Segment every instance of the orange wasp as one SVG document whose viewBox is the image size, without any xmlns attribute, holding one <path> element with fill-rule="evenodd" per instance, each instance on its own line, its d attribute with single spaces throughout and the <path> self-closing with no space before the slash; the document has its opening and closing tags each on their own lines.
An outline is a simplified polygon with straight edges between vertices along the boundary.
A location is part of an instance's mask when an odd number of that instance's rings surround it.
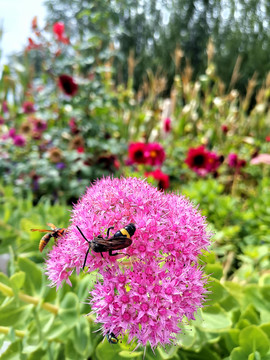
<svg viewBox="0 0 270 360">
<path fill-rule="evenodd" d="M 45 247 L 48 243 L 52 237 L 56 239 L 61 236 L 65 235 L 65 234 L 67 230 L 64 228 L 57 228 L 54 224 L 50 223 L 47 223 L 48 226 L 50 226 L 52 230 L 42 229 L 31 229 L 31 231 L 47 232 L 41 239 L 39 245 L 39 251 L 42 252 Z"/>
</svg>

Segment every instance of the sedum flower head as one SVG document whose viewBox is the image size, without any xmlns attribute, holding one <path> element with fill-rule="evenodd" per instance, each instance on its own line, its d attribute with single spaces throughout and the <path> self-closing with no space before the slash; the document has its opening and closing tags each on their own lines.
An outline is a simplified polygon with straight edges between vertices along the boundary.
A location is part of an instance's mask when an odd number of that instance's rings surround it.
<svg viewBox="0 0 270 360">
<path fill-rule="evenodd" d="M 130 257 L 120 255 L 116 257 L 103 253 L 104 258 L 99 254 L 90 251 L 86 264 L 89 272 L 98 269 L 98 281 L 90 292 L 90 303 L 92 310 L 96 315 L 96 321 L 103 324 L 103 333 L 112 332 L 117 336 L 128 333 L 129 342 L 137 338 L 138 344 L 145 345 L 148 340 L 153 348 L 173 342 L 181 330 L 179 325 L 184 317 L 192 320 L 197 309 L 203 305 L 206 292 L 205 285 L 206 279 L 198 262 L 198 255 L 209 246 L 211 234 L 207 232 L 205 220 L 194 206 L 184 196 L 162 193 L 144 181 L 136 178 L 119 179 L 103 178 L 88 188 L 85 194 L 73 208 L 71 224 L 66 235 L 60 237 L 50 253 L 47 262 L 47 273 L 53 285 L 60 286 L 63 281 L 70 283 L 69 277 L 75 268 L 78 273 L 82 268 L 88 245 L 77 230 L 76 224 L 89 240 L 99 235 L 105 236 L 108 227 L 114 226 L 114 232 L 133 222 L 136 228 L 132 244 L 121 251 Z"/>
</svg>

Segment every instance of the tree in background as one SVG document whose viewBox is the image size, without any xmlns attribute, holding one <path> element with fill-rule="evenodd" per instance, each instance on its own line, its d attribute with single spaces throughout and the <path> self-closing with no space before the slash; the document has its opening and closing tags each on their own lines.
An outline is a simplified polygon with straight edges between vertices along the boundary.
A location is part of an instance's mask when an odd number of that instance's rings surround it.
<svg viewBox="0 0 270 360">
<path fill-rule="evenodd" d="M 206 46 L 211 36 L 215 47 L 215 62 L 217 66 L 217 70 L 225 84 L 229 87 L 233 71 L 237 58 L 241 56 L 241 76 L 237 78 L 236 86 L 244 93 L 248 81 L 256 70 L 258 83 L 264 78 L 269 69 L 268 55 L 270 50 L 269 27 L 270 4 L 264 0 L 244 0 L 237 2 L 230 0 L 177 0 L 173 1 L 161 0 L 116 0 L 108 2 L 103 0 L 93 1 L 47 0 L 48 18 L 49 22 L 64 21 L 67 25 L 74 40 L 79 35 L 80 40 L 102 34 L 103 38 L 102 46 L 108 51 L 108 44 L 113 42 L 116 50 L 114 59 L 116 68 L 115 78 L 118 82 L 127 81 L 128 73 L 128 60 L 131 50 L 135 55 L 134 86 L 138 89 L 146 75 L 146 70 L 161 71 L 167 75 L 169 88 L 176 70 L 173 60 L 175 48 L 180 46 L 193 69 L 193 77 L 201 74 L 207 62 Z M 184 60 L 181 66 L 186 66 Z"/>
</svg>

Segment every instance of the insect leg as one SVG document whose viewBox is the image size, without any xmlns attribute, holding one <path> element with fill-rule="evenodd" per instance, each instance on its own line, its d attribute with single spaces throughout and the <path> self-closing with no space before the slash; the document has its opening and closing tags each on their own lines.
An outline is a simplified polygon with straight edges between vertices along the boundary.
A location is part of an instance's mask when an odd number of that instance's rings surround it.
<svg viewBox="0 0 270 360">
<path fill-rule="evenodd" d="M 87 258 L 91 247 L 91 244 L 90 244 L 85 256 L 83 267 L 83 271 L 84 270 L 86 263 Z"/>
<path fill-rule="evenodd" d="M 129 255 L 121 252 L 113 253 L 111 252 L 114 250 L 109 250 L 109 255 L 112 256 L 116 256 L 121 254 L 127 256 L 131 256 Z"/>
<path fill-rule="evenodd" d="M 115 227 L 109 227 L 107 231 L 107 237 L 108 239 L 109 235 L 110 230 L 114 228 Z"/>
</svg>

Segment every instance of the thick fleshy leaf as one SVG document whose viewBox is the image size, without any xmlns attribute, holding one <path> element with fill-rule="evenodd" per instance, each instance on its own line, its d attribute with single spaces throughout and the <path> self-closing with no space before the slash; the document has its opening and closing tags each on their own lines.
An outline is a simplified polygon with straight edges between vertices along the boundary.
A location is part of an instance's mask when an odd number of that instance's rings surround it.
<svg viewBox="0 0 270 360">
<path fill-rule="evenodd" d="M 20 269 L 24 272 L 26 277 L 25 282 L 25 289 L 27 294 L 30 295 L 34 295 L 39 294 L 42 288 L 43 284 L 42 276 L 42 272 L 38 266 L 33 262 L 30 260 L 26 258 L 19 258 L 18 263 Z"/>
<path fill-rule="evenodd" d="M 208 295 L 208 300 L 207 304 L 211 306 L 225 297 L 229 295 L 227 291 L 217 279 L 211 277 L 210 279 L 209 277 L 209 291 L 211 291 L 211 294 Z"/>
<path fill-rule="evenodd" d="M 218 304 L 215 304 L 215 305 L 207 307 L 208 308 L 203 309 L 202 314 L 203 324 L 202 322 L 201 329 L 202 329 L 207 332 L 216 332 L 223 331 L 231 326 L 231 322 L 229 314 L 224 311 Z"/>
<path fill-rule="evenodd" d="M 247 355 L 255 351 L 257 351 L 262 355 L 260 356 L 266 355 L 269 349 L 269 342 L 268 338 L 264 332 L 260 329 L 254 325 L 252 325 L 247 327 L 240 332 L 239 339 L 239 343 L 242 349 L 245 351 L 246 355 Z"/>
<path fill-rule="evenodd" d="M 71 327 L 75 325 L 80 315 L 79 312 L 78 300 L 77 296 L 73 293 L 72 294 L 71 292 L 66 294 L 63 300 L 60 304 L 60 309 L 58 314 L 61 319 L 66 325 L 67 326 Z"/>
</svg>

